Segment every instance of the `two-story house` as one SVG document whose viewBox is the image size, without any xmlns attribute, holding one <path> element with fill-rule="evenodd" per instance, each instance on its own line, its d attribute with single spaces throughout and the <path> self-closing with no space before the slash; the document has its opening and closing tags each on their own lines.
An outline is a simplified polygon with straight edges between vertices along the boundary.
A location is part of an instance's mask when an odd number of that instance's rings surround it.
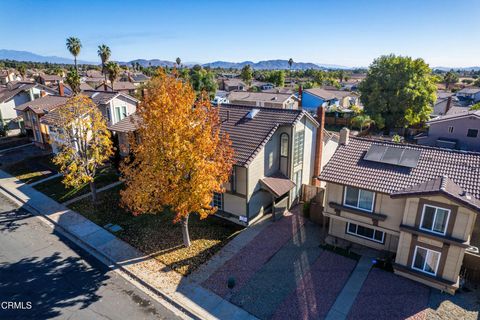
<svg viewBox="0 0 480 320">
<path fill-rule="evenodd" d="M 10 82 L 3 86 L 0 86 L 0 128 L 4 128 L 13 131 L 13 133 L 20 133 L 21 128 L 18 119 L 21 113 L 15 109 L 22 104 L 40 97 L 42 94 L 53 94 L 57 92 L 55 90 L 42 85 L 31 82 L 26 82 L 21 81 L 17 82 Z"/>
<path fill-rule="evenodd" d="M 296 96 L 292 94 L 275 93 L 267 92 L 257 92 L 235 91 L 231 91 L 227 96 L 229 103 L 233 104 L 246 105 L 254 107 L 267 107 L 271 108 L 292 109 L 298 109 L 298 100 Z"/>
<path fill-rule="evenodd" d="M 475 151 L 480 152 L 480 110 L 472 111 L 465 111 L 461 113 L 442 115 L 427 122 L 428 127 L 428 132 L 416 136 L 417 143 L 422 145 L 435 146 L 445 148 Z"/>
<path fill-rule="evenodd" d="M 82 93 L 82 94 L 86 95 L 95 103 L 106 120 L 108 126 L 113 125 L 134 113 L 138 104 L 138 100 L 130 96 L 123 93 L 87 90 Z M 40 123 L 46 127 L 45 137 L 44 141 L 48 141 L 54 153 L 56 153 L 58 149 L 58 143 L 56 143 L 56 139 L 57 125 L 59 117 L 58 109 L 64 105 L 61 105 L 54 108 L 52 107 L 49 112 L 45 113 L 40 119 Z"/>
<path fill-rule="evenodd" d="M 341 90 L 335 90 L 320 88 L 312 88 L 310 89 L 304 89 L 301 93 L 301 100 L 302 108 L 310 111 L 314 111 L 317 107 L 322 106 L 328 107 L 329 106 L 335 105 L 342 109 L 347 109 L 352 106 L 358 104 L 358 94 L 353 92 Z"/>
<path fill-rule="evenodd" d="M 395 273 L 451 293 L 459 287 L 459 275 L 465 254 L 470 250 L 470 242 L 477 215 L 480 211 L 480 154 L 407 144 L 400 144 L 364 138 L 349 137 L 348 129 L 342 129 L 340 136 L 340 145 L 337 150 L 320 175 L 320 179 L 326 183 L 323 215 L 329 218 L 328 234 L 337 243 L 353 243 L 390 253 L 394 260 Z"/>
<path fill-rule="evenodd" d="M 318 123 L 307 111 L 272 108 L 257 108 L 249 106 L 223 104 L 218 106 L 222 123 L 221 130 L 228 133 L 232 142 L 235 163 L 230 180 L 225 187 L 227 192 L 214 195 L 213 204 L 218 207 L 218 215 L 239 224 L 247 226 L 254 222 L 266 212 L 272 212 L 281 213 L 297 202 L 304 184 L 314 184 L 313 178 L 318 176 L 321 164 L 315 164 L 322 159 L 315 154 L 322 149 L 316 147 L 316 141 L 319 134 Z M 125 155 L 128 151 L 128 143 L 127 134 L 136 130 L 140 125 L 138 116 L 132 115 L 109 128 L 118 135 L 120 149 Z"/>
</svg>

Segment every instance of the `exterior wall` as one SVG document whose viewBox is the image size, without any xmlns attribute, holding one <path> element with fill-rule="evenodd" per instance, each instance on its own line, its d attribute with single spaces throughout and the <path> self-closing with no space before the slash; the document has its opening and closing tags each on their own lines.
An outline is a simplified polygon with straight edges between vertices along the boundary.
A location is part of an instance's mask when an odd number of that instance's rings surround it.
<svg viewBox="0 0 480 320">
<path fill-rule="evenodd" d="M 424 138 L 418 139 L 418 143 L 424 145 L 446 147 L 440 144 L 436 141 L 440 138 L 452 139 L 457 141 L 457 148 L 463 150 L 480 151 L 480 132 L 477 137 L 467 137 L 468 129 L 475 129 L 480 130 L 480 119 L 473 117 L 465 118 L 448 121 L 433 123 L 429 126 L 428 136 Z M 448 132 L 449 127 L 453 127 L 453 133 Z"/>
<path fill-rule="evenodd" d="M 20 105 L 29 101 L 30 101 L 30 96 L 29 94 L 25 92 L 21 92 L 15 96 L 11 99 L 0 104 L 1 119 L 2 119 L 4 125 L 9 123 L 12 119 L 16 118 L 19 114 L 14 108 Z"/>
<path fill-rule="evenodd" d="M 328 162 L 331 158 L 335 152 L 338 146 L 338 142 L 335 141 L 331 139 L 326 142 L 328 143 L 324 143 L 322 153 L 322 157 L 321 170 L 323 170 L 323 168 Z"/>
<path fill-rule="evenodd" d="M 302 108 L 309 110 L 313 110 L 322 105 L 325 101 L 322 99 L 314 95 L 309 93 L 310 92 L 303 91 L 302 94 Z"/>
<path fill-rule="evenodd" d="M 104 107 L 100 108 L 102 112 L 103 115 L 106 116 L 109 121 L 109 125 L 113 125 L 119 121 L 120 120 L 116 119 L 115 112 L 115 107 L 119 107 L 126 106 L 127 112 L 126 116 L 128 116 L 134 113 L 135 113 L 137 104 L 133 101 L 122 96 L 118 96 L 111 100 L 109 104 Z M 105 111 L 107 110 L 106 107 L 110 111 Z"/>
</svg>

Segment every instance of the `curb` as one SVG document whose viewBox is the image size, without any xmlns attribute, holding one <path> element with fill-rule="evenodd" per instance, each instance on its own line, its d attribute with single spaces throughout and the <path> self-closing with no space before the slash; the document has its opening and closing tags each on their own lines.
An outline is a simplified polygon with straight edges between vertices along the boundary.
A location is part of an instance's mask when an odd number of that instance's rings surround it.
<svg viewBox="0 0 480 320">
<path fill-rule="evenodd" d="M 188 316 L 194 319 L 203 319 L 200 314 L 190 308 L 181 305 L 175 301 L 167 294 L 154 287 L 127 269 L 113 261 L 109 257 L 66 229 L 38 211 L 38 210 L 27 204 L 20 198 L 0 184 L 0 188 L 8 197 L 13 198 L 16 202 L 20 202 L 26 210 L 36 216 L 40 216 L 46 220 L 51 224 L 64 236 L 92 255 L 113 270 L 119 271 L 124 273 L 149 290 L 163 299 Z M 138 287 L 134 282 L 133 285 Z"/>
</svg>

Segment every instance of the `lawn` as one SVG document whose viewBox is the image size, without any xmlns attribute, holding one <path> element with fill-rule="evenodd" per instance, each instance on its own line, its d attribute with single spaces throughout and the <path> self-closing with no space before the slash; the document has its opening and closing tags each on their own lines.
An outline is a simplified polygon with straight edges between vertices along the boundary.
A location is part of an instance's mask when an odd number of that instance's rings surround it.
<svg viewBox="0 0 480 320">
<path fill-rule="evenodd" d="M 43 193 L 53 199 L 59 202 L 64 202 L 79 196 L 90 192 L 90 188 L 88 184 L 85 184 L 77 188 L 67 188 L 62 182 L 63 177 L 58 177 L 39 184 L 34 186 L 35 189 Z M 101 188 L 105 186 L 118 181 L 118 176 L 115 171 L 115 170 L 109 167 L 107 167 L 100 170 L 95 178 L 96 185 L 97 189 Z"/>
<path fill-rule="evenodd" d="M 106 191 L 99 194 L 99 200 L 95 209 L 89 198 L 83 199 L 70 205 L 70 208 L 80 213 L 92 221 L 101 226 L 111 223 L 121 226 L 123 230 L 114 233 L 119 237 L 143 252 L 154 257 L 180 274 L 187 275 L 204 263 L 235 236 L 242 228 L 229 222 L 216 217 L 210 217 L 201 221 L 195 214 L 189 218 L 189 229 L 192 245 L 188 248 L 183 247 L 182 235 L 180 225 L 172 223 L 174 214 L 166 210 L 160 214 L 149 214 L 134 216 L 119 206 L 120 198 L 119 193 L 121 186 Z"/>
<path fill-rule="evenodd" d="M 52 162 L 52 155 L 46 155 L 44 156 L 32 157 L 15 163 L 10 165 L 3 168 L 3 170 L 14 176 L 18 179 L 26 183 L 31 183 L 43 179 L 52 175 L 56 174 L 57 168 Z"/>
</svg>

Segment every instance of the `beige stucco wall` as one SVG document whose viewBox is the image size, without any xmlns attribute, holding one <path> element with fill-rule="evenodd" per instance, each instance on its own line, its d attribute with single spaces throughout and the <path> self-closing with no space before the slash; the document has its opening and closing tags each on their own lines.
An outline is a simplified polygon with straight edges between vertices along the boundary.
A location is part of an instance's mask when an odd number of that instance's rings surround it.
<svg viewBox="0 0 480 320">
<path fill-rule="evenodd" d="M 224 211 L 235 215 L 241 216 L 245 216 L 247 211 L 246 204 L 246 199 L 232 194 L 226 193 L 224 193 L 223 196 L 224 204 L 223 202 L 224 210 Z"/>
</svg>

